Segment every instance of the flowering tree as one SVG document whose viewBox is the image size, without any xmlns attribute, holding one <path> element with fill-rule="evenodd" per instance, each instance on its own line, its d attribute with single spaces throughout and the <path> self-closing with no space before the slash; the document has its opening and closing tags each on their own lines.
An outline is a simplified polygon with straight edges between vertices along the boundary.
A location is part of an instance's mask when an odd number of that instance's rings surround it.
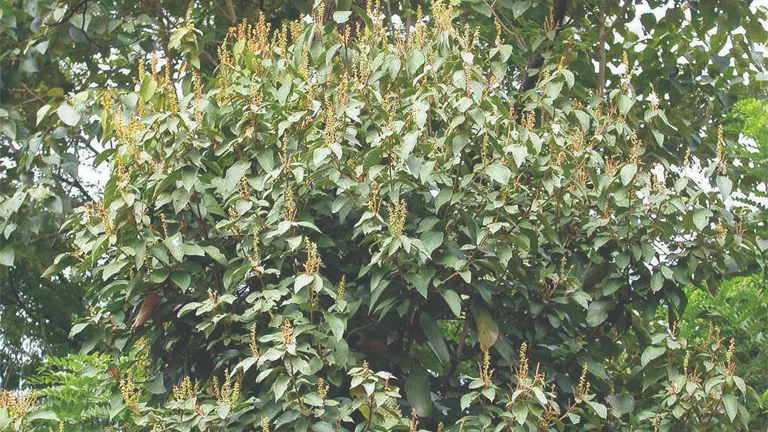
<svg viewBox="0 0 768 432">
<path fill-rule="evenodd" d="M 96 395 L 93 416 L 77 418 L 58 405 L 60 378 L 52 377 L 41 410 L 13 405 L 25 395 L 8 395 L 3 414 L 19 428 L 46 422 L 139 430 L 468 430 L 600 429 L 748 428 L 750 417 L 743 402 L 754 393 L 735 373 L 734 340 L 726 341 L 714 329 L 707 339 L 689 343 L 676 337 L 676 319 L 685 307 L 684 285 L 715 289 L 724 274 L 762 259 L 749 213 L 734 213 L 723 204 L 734 188 L 722 134 L 717 139 L 717 154 L 694 180 L 664 146 L 679 133 L 661 108 L 653 87 L 634 89 L 631 53 L 624 54 L 622 80 L 601 90 L 603 99 L 581 85 L 570 65 L 574 51 L 543 60 L 535 86 L 511 99 L 508 65 L 515 49 L 501 38 L 485 44 L 474 29 L 454 27 L 452 7 L 437 1 L 428 24 L 420 15 L 408 36 L 389 32 L 376 5 L 356 12 L 365 26 L 351 24 L 351 12 L 335 12 L 330 22 L 321 4 L 312 17 L 273 29 L 265 18 L 230 29 L 220 49 L 217 73 L 203 77 L 192 63 L 174 72 L 169 58 L 139 64 L 135 91 L 99 93 L 102 139 L 116 144 L 101 157 L 110 160 L 110 176 L 102 200 L 82 207 L 64 226 L 77 250 L 59 255 L 49 274 L 68 268 L 93 276 L 91 313 L 71 330 L 105 355 L 53 368 L 64 375 L 97 377 L 78 387 Z M 191 21 L 174 32 L 169 46 L 194 60 L 200 33 Z"/>
</svg>

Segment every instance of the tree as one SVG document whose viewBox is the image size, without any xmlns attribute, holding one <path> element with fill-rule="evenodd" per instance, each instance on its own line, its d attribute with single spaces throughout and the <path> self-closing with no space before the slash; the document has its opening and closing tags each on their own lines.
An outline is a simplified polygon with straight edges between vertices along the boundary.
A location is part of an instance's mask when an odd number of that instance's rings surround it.
<svg viewBox="0 0 768 432">
<path fill-rule="evenodd" d="M 763 301 L 754 301 L 765 298 L 765 281 L 762 275 L 753 275 L 748 277 L 736 278 L 723 284 L 718 293 L 714 295 L 697 290 L 689 290 L 690 303 L 683 317 L 681 329 L 681 335 L 689 339 L 705 337 L 707 333 L 714 331 L 738 341 L 734 355 L 739 361 L 739 374 L 760 396 L 749 410 L 761 416 L 755 420 L 756 424 L 765 423 L 766 410 L 765 405 L 768 400 L 768 380 L 765 373 L 768 360 L 765 356 L 766 340 L 765 336 L 767 304 Z"/>
<path fill-rule="evenodd" d="M 230 26 L 261 11 L 275 29 L 286 21 L 312 12 L 310 2 L 253 2 L 249 0 L 201 1 L 190 8 L 188 2 L 81 1 L 64 3 L 48 0 L 7 1 L 0 5 L 0 137 L 0 156 L 4 161 L 2 201 L 14 202 L 13 197 L 25 197 L 16 212 L 4 211 L 0 223 L 5 234 L 0 239 L 3 261 L 0 266 L 4 310 L 0 314 L 5 328 L 15 328 L 18 338 L 6 337 L 3 346 L 14 359 L 0 364 L 4 371 L 21 359 L 10 352 L 22 352 L 21 338 L 32 338 L 39 347 L 70 345 L 56 330 L 74 317 L 86 315 L 84 305 L 69 300 L 84 296 L 80 288 L 88 285 L 61 272 L 52 282 L 39 281 L 39 267 L 50 264 L 50 257 L 64 247 L 58 234 L 65 215 L 73 208 L 102 197 L 102 189 L 83 173 L 83 167 L 102 164 L 113 150 L 102 129 L 91 93 L 98 88 L 133 90 L 135 76 L 128 72 L 140 58 L 149 64 L 152 51 L 173 62 L 174 79 L 181 79 L 183 62 L 190 62 L 204 76 L 210 76 L 218 64 L 216 53 Z M 653 1 L 644 3 L 595 1 L 578 3 L 561 0 L 550 2 L 504 1 L 492 4 L 473 1 L 460 2 L 452 13 L 478 29 L 480 42 L 493 46 L 498 34 L 511 45 L 503 88 L 516 102 L 519 115 L 542 77 L 538 69 L 543 62 L 555 62 L 567 51 L 569 68 L 579 77 L 574 91 L 585 100 L 618 83 L 622 74 L 617 67 L 624 51 L 628 52 L 635 88 L 647 90 L 652 83 L 675 131 L 662 128 L 655 138 L 666 160 L 681 164 L 689 150 L 702 161 L 714 156 L 717 142 L 716 124 L 737 98 L 761 96 L 764 62 L 755 45 L 764 43 L 766 34 L 760 22 L 765 12 L 742 1 L 702 2 L 672 4 Z M 386 16 L 398 15 L 407 30 L 416 22 L 419 8 L 428 10 L 426 2 L 385 2 L 380 12 Z M 202 34 L 188 41 L 185 58 L 176 55 L 184 37 L 178 32 L 175 42 L 171 36 L 189 19 Z M 40 213 L 46 203 L 54 210 L 42 225 L 14 231 L 30 223 L 24 215 Z M 324 2 L 324 20 L 330 22 L 336 11 L 350 11 L 351 2 Z M 34 327 L 14 318 L 28 315 L 19 306 L 18 296 L 30 311 L 50 318 L 38 319 Z M 355 12 L 349 18 L 353 37 L 363 19 Z M 16 386 L 18 373 L 4 375 L 4 386 Z M 743 177 L 733 174 L 732 188 L 739 191 Z M 724 148 L 729 152 L 737 142 L 727 134 Z M 6 263 L 17 265 L 13 285 Z M 27 268 L 30 257 L 42 257 L 41 263 Z M 39 193 L 33 201 L 27 192 L 35 185 Z M 388 31 L 396 30 L 398 19 L 387 23 Z M 66 304 L 74 309 L 51 308 L 45 305 Z M 44 331 L 50 335 L 43 340 L 36 336 Z"/>
<path fill-rule="evenodd" d="M 732 212 L 724 203 L 728 191 L 705 188 L 680 169 L 661 143 L 680 139 L 652 88 L 637 88 L 627 55 L 621 81 L 605 82 L 604 98 L 594 98 L 571 63 L 580 57 L 569 49 L 560 57 L 545 56 L 537 86 L 512 99 L 505 84 L 514 47 L 501 40 L 483 46 L 478 32 L 454 25 L 452 7 L 436 2 L 429 25 L 419 23 L 407 39 L 399 33 L 390 36 L 376 6 L 357 13 L 368 24 L 354 37 L 343 10 L 327 22 L 321 5 L 310 22 L 298 21 L 273 31 L 265 17 L 230 31 L 219 54 L 219 68 L 208 78 L 191 66 L 176 71 L 139 63 L 135 90 L 98 90 L 101 140 L 115 143 L 107 157 L 111 171 L 102 200 L 83 206 L 63 225 L 77 252 L 60 255 L 57 262 L 74 264 L 73 273 L 92 275 L 92 314 L 71 329 L 109 357 L 93 361 L 103 401 L 113 400 L 109 418 L 91 419 L 95 428 L 127 424 L 129 429 L 312 430 L 478 430 L 501 427 L 672 429 L 750 427 L 744 399 L 751 391 L 735 373 L 734 343 L 715 337 L 691 345 L 674 335 L 686 302 L 685 285 L 711 289 L 730 271 L 762 260 L 758 234 L 747 229 L 752 214 Z M 191 20 L 172 35 L 179 63 L 195 54 L 198 30 Z M 726 158 L 713 158 L 703 169 L 704 182 L 723 184 L 733 172 Z M 49 421 L 64 413 L 43 410 L 29 414 Z M 656 320 L 659 308 L 668 312 L 668 330 Z M 69 374 L 80 366 L 62 364 Z M 23 423 L 19 409 L 9 415 Z"/>
</svg>

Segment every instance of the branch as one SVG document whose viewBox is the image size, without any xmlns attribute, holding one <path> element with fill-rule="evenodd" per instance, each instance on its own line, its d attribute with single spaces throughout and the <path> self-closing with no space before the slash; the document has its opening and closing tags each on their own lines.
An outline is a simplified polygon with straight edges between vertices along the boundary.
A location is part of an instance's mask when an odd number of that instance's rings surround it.
<svg viewBox="0 0 768 432">
<path fill-rule="evenodd" d="M 74 187 L 80 191 L 83 195 L 91 201 L 96 201 L 79 181 L 75 178 L 69 179 L 57 174 L 53 174 L 57 179 L 69 185 Z"/>
<path fill-rule="evenodd" d="M 71 227 L 58 232 L 36 237 L 30 240 L 29 243 L 32 244 L 58 237 L 61 235 L 69 233 L 71 231 Z"/>
<path fill-rule="evenodd" d="M 597 90 L 598 97 L 602 97 L 604 92 L 605 83 L 606 61 L 606 50 L 605 46 L 608 34 L 605 24 L 605 15 L 602 11 L 602 7 L 598 3 L 598 30 L 599 34 L 598 51 L 598 67 Z"/>
<path fill-rule="evenodd" d="M 603 10 L 604 6 L 602 4 L 598 4 L 598 21 L 599 35 L 598 60 L 597 96 L 602 97 L 604 93 L 606 77 L 606 44 L 610 29 L 614 28 L 615 22 L 610 28 L 605 26 L 605 20 L 606 16 Z M 627 10 L 631 0 L 625 0 L 623 5 L 616 18 L 617 21 L 622 20 Z"/>
<path fill-rule="evenodd" d="M 44 104 L 48 103 L 39 96 L 39 95 L 34 92 L 22 81 L 20 83 L 23 88 L 36 100 Z"/>
<path fill-rule="evenodd" d="M 465 311 L 465 317 L 463 329 L 460 337 L 459 342 L 454 360 L 448 375 L 450 378 L 454 374 L 460 362 L 461 357 L 463 350 L 465 346 L 465 341 L 468 333 L 469 325 L 471 318 L 471 314 L 468 308 Z"/>
<path fill-rule="evenodd" d="M 48 27 L 53 27 L 61 25 L 65 23 L 71 19 L 79 10 L 83 5 L 87 3 L 87 0 L 82 0 L 82 1 L 69 10 L 65 16 L 61 20 L 56 22 L 52 24 L 47 24 Z"/>
<path fill-rule="evenodd" d="M 237 22 L 237 16 L 232 0 L 226 0 L 226 4 L 230 18 L 234 24 Z"/>
</svg>

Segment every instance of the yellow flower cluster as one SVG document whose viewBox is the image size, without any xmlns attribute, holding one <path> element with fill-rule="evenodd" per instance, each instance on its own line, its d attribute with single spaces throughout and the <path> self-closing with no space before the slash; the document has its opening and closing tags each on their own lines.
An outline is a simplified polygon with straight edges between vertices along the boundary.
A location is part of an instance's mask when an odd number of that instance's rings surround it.
<svg viewBox="0 0 768 432">
<path fill-rule="evenodd" d="M 490 355 L 489 350 L 483 350 L 483 363 L 480 369 L 480 374 L 483 381 L 485 387 L 489 387 L 492 383 L 491 379 L 493 374 L 495 370 L 490 369 Z"/>
<path fill-rule="evenodd" d="M 93 219 L 100 218 L 102 223 L 104 226 L 104 230 L 107 235 L 113 235 L 115 232 L 115 226 L 109 217 L 109 213 L 102 200 L 97 202 L 90 202 L 85 205 L 84 213 L 88 223 L 92 223 Z"/>
<path fill-rule="evenodd" d="M 367 55 L 355 53 L 353 61 L 354 77 L 358 84 L 358 85 L 363 86 L 367 85 L 369 79 L 371 74 L 371 66 Z"/>
<path fill-rule="evenodd" d="M 404 200 L 400 200 L 393 205 L 391 203 L 388 207 L 389 213 L 389 229 L 391 234 L 396 237 L 401 237 L 404 233 L 407 211 L 407 205 Z"/>
<path fill-rule="evenodd" d="M 420 4 L 417 9 L 416 18 L 413 31 L 408 39 L 408 51 L 421 48 L 427 43 L 428 36 L 428 32 L 426 24 L 424 21 L 424 15 Z"/>
<path fill-rule="evenodd" d="M 248 258 L 252 266 L 257 272 L 261 270 L 261 262 L 259 244 L 259 232 L 258 228 L 254 228 L 253 231 L 252 254 Z"/>
<path fill-rule="evenodd" d="M 6 409 L 11 418 L 19 418 L 32 411 L 37 408 L 37 397 L 34 392 L 28 393 L 17 391 L 0 390 L 0 409 Z"/>
<path fill-rule="evenodd" d="M 270 41 L 271 25 L 267 20 L 265 15 L 259 12 L 259 17 L 255 25 L 252 25 L 243 20 L 237 29 L 238 40 L 244 40 L 246 50 L 253 53 L 266 52 L 270 49 Z"/>
<path fill-rule="evenodd" d="M 137 388 L 132 376 L 130 370 L 125 378 L 120 380 L 118 388 L 126 405 L 133 414 L 137 415 L 140 413 L 138 401 L 141 393 L 139 389 Z"/>
<path fill-rule="evenodd" d="M 517 372 L 518 388 L 528 379 L 529 375 L 529 369 L 527 353 L 527 343 L 523 342 L 520 348 L 519 357 L 519 361 L 520 365 Z"/>
<path fill-rule="evenodd" d="M 339 301 L 343 299 L 345 294 L 346 276 L 342 274 L 342 277 L 339 283 L 337 293 L 337 301 Z"/>
<path fill-rule="evenodd" d="M 137 115 L 133 114 L 128 122 L 123 121 L 125 115 L 122 107 L 118 106 L 112 121 L 116 136 L 121 142 L 129 144 L 133 152 L 137 154 L 137 135 L 145 129 L 145 125 L 140 120 Z"/>
<path fill-rule="evenodd" d="M 323 378 L 319 378 L 318 381 L 318 394 L 320 397 L 324 402 L 327 396 L 329 387 L 327 383 L 325 382 Z"/>
<path fill-rule="evenodd" d="M 735 338 L 730 338 L 730 345 L 728 350 L 726 354 L 725 366 L 727 375 L 732 376 L 735 374 L 736 367 L 737 365 L 734 356 L 736 344 Z"/>
<path fill-rule="evenodd" d="M 375 180 L 373 180 L 370 187 L 369 202 L 368 206 L 370 211 L 378 216 L 380 209 L 381 204 L 380 193 L 380 187 L 379 183 Z"/>
<path fill-rule="evenodd" d="M 412 408 L 411 413 L 410 427 L 409 430 L 411 432 L 415 432 L 418 430 L 418 426 L 419 424 L 417 410 Z"/>
<path fill-rule="evenodd" d="M 285 191 L 285 202 L 283 211 L 283 215 L 286 221 L 295 221 L 297 214 L 297 210 L 295 205 L 294 198 L 293 190 L 289 187 Z"/>
<path fill-rule="evenodd" d="M 724 145 L 725 145 L 724 132 L 723 124 L 718 127 L 717 148 L 717 152 L 718 172 L 721 174 L 725 174 L 727 165 L 727 156 Z"/>
<path fill-rule="evenodd" d="M 724 239 L 727 235 L 728 231 L 727 227 L 723 224 L 722 220 L 719 220 L 715 228 L 716 236 L 717 239 Z"/>
<path fill-rule="evenodd" d="M 325 17 L 325 2 L 321 1 L 319 5 L 314 9 L 314 17 L 315 31 L 321 34 L 323 30 Z"/>
<path fill-rule="evenodd" d="M 275 35 L 276 39 L 276 44 L 279 50 L 282 55 L 286 55 L 288 50 L 288 34 L 289 28 L 288 24 L 284 23 L 279 31 L 276 31 Z"/>
<path fill-rule="evenodd" d="M 237 185 L 240 198 L 244 200 L 250 200 L 250 186 L 247 180 L 247 176 L 244 174 L 238 182 Z"/>
<path fill-rule="evenodd" d="M 242 382 L 242 375 L 237 376 L 233 381 L 232 377 L 227 369 L 224 373 L 225 378 L 224 383 L 220 388 L 219 385 L 218 378 L 214 376 L 212 387 L 213 394 L 219 403 L 234 405 L 238 400 L 240 395 Z"/>
<path fill-rule="evenodd" d="M 196 381 L 194 385 L 192 383 L 190 378 L 186 376 L 179 385 L 173 386 L 172 391 L 174 399 L 179 400 L 184 400 L 191 399 L 195 397 L 199 391 L 199 382 Z"/>
<path fill-rule="evenodd" d="M 287 318 L 283 321 L 282 330 L 283 341 L 285 345 L 289 345 L 293 343 L 294 341 L 293 334 L 293 328 Z"/>
<path fill-rule="evenodd" d="M 307 253 L 307 260 L 304 266 L 305 273 L 311 276 L 318 272 L 322 263 L 322 261 L 318 254 L 317 247 L 316 243 L 310 242 L 307 238 L 305 242 Z"/>
<path fill-rule="evenodd" d="M 171 59 L 167 59 L 164 69 L 164 76 L 161 87 L 168 102 L 168 111 L 174 114 L 177 114 L 179 109 L 179 101 L 174 82 L 172 78 Z"/>
<path fill-rule="evenodd" d="M 326 94 L 323 112 L 324 128 L 324 139 L 326 144 L 329 144 L 337 142 L 340 136 L 336 112 L 339 104 L 332 103 L 328 94 Z M 346 91 L 345 89 L 339 87 L 337 95 L 338 99 L 346 98 Z"/>
<path fill-rule="evenodd" d="M 432 12 L 436 25 L 438 33 L 441 33 L 446 31 L 451 32 L 453 31 L 452 23 L 453 13 L 453 5 L 452 1 L 447 4 L 442 0 L 438 0 L 433 3 Z"/>
<path fill-rule="evenodd" d="M 193 71 L 193 85 L 195 97 L 195 119 L 197 123 L 202 123 L 203 119 L 202 101 L 203 99 L 203 86 L 202 81 L 200 75 L 198 71 Z"/>
<path fill-rule="evenodd" d="M 580 378 L 578 386 L 575 393 L 577 398 L 583 398 L 588 395 L 590 388 L 590 384 L 587 380 L 588 365 L 584 364 Z"/>
</svg>

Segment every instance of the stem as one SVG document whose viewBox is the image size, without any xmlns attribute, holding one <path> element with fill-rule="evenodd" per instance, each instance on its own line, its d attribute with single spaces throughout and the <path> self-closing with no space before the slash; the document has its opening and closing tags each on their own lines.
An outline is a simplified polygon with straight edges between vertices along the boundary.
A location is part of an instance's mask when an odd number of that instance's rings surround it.
<svg viewBox="0 0 768 432">
<path fill-rule="evenodd" d="M 465 341 L 468 333 L 470 318 L 471 320 L 471 313 L 469 309 L 465 309 L 465 313 L 464 326 L 462 331 L 457 349 L 455 358 L 450 370 L 448 376 L 453 376 L 459 364 L 462 353 L 465 346 Z"/>
</svg>

